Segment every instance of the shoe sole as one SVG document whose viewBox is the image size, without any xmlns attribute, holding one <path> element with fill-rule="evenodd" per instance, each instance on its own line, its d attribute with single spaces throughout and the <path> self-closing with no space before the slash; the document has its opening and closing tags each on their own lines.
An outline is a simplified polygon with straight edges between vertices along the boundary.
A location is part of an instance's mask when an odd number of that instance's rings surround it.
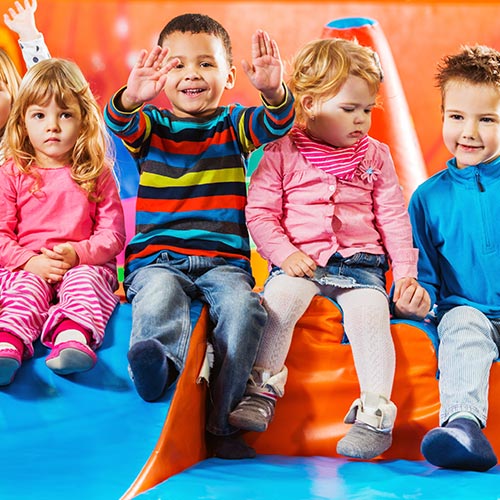
<svg viewBox="0 0 500 500">
<path fill-rule="evenodd" d="M 59 375 L 65 375 L 87 371 L 91 369 L 94 365 L 94 360 L 87 354 L 75 348 L 65 348 L 59 354 L 59 356 L 46 360 L 46 365 L 55 373 Z"/>
<path fill-rule="evenodd" d="M 8 385 L 12 382 L 17 371 L 21 364 L 16 360 L 12 358 L 3 358 L 0 363 L 0 386 L 4 386 Z"/>
</svg>

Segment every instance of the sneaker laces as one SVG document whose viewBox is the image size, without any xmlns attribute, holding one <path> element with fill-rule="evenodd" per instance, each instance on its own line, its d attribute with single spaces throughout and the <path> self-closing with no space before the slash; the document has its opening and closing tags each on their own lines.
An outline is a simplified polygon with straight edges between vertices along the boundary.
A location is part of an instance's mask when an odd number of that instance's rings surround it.
<svg viewBox="0 0 500 500">
<path fill-rule="evenodd" d="M 259 413 L 268 421 L 270 421 L 274 415 L 275 406 L 276 402 L 276 398 L 266 394 L 253 394 L 244 396 L 238 406 L 240 408 L 245 411 L 250 411 L 254 413 Z"/>
</svg>

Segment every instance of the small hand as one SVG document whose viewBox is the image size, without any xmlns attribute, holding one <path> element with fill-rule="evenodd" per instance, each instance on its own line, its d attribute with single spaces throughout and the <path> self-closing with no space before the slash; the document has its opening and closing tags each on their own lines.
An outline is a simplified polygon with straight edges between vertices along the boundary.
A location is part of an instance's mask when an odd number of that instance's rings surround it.
<svg viewBox="0 0 500 500">
<path fill-rule="evenodd" d="M 393 299 L 395 306 L 395 312 L 397 317 L 410 319 L 421 320 L 428 314 L 431 306 L 429 293 L 413 278 L 406 277 L 397 281 L 395 284 Z"/>
<path fill-rule="evenodd" d="M 52 259 L 44 254 L 40 254 L 31 258 L 23 267 L 24 270 L 30 272 L 39 276 L 50 284 L 58 283 L 62 280 L 64 275 L 69 268 L 68 264 L 60 260 Z"/>
<path fill-rule="evenodd" d="M 21 41 L 30 41 L 39 37 L 40 33 L 36 27 L 35 18 L 34 14 L 37 8 L 37 0 L 28 0 L 24 0 L 24 6 L 17 0 L 14 5 L 16 9 L 12 8 L 12 7 L 8 9 L 8 13 L 4 13 L 4 21 L 8 28 L 17 33 Z"/>
<path fill-rule="evenodd" d="M 242 66 L 253 86 L 262 93 L 267 102 L 273 106 L 277 106 L 283 103 L 285 94 L 282 83 L 283 81 L 283 66 L 277 44 L 274 40 L 271 40 L 267 32 L 260 30 L 252 35 L 252 64 L 243 59 Z"/>
<path fill-rule="evenodd" d="M 287 275 L 295 277 L 302 277 L 306 276 L 313 277 L 314 275 L 314 271 L 317 267 L 315 262 L 307 255 L 300 251 L 296 251 L 286 258 L 281 267 Z"/>
<path fill-rule="evenodd" d="M 163 48 L 156 46 L 149 53 L 146 49 L 141 51 L 138 59 L 129 76 L 126 88 L 121 96 L 121 104 L 125 110 L 131 110 L 136 108 L 144 103 L 153 99 L 161 92 L 165 85 L 169 71 L 179 64 L 179 59 L 175 58 L 165 62 L 168 52 L 168 48 Z"/>
<path fill-rule="evenodd" d="M 58 260 L 65 263 L 68 267 L 68 269 L 76 266 L 79 262 L 79 258 L 72 244 L 66 241 L 66 243 L 55 245 L 52 250 L 45 248 L 41 249 L 42 254 L 54 260 Z"/>
</svg>

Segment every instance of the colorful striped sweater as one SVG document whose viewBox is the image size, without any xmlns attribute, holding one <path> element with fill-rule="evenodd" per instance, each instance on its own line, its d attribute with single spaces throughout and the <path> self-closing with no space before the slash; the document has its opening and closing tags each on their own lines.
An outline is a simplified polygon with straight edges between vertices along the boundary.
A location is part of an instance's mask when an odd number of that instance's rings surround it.
<svg viewBox="0 0 500 500">
<path fill-rule="evenodd" d="M 136 208 L 136 232 L 126 249 L 126 275 L 155 261 L 160 254 L 166 251 L 174 258 L 191 255 L 225 258 L 229 263 L 250 270 L 250 247 L 244 212 L 246 203 L 246 158 L 253 149 L 287 134 L 293 123 L 293 98 L 287 89 L 285 103 L 275 108 L 265 104 L 258 107 L 245 107 L 237 104 L 221 107 L 209 118 L 178 118 L 169 111 L 149 104 L 133 112 L 121 112 L 116 105 L 118 93 L 110 100 L 103 113 L 109 129 L 118 136 L 136 159 L 140 174 Z"/>
</svg>

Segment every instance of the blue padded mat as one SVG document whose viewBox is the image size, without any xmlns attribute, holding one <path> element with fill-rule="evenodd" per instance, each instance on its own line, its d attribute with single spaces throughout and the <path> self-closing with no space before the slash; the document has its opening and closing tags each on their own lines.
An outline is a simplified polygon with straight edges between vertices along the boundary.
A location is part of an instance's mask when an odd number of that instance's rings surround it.
<svg viewBox="0 0 500 500">
<path fill-rule="evenodd" d="M 130 486 L 151 454 L 161 433 L 174 389 L 170 389 L 160 402 L 144 403 L 137 395 L 128 375 L 126 357 L 129 339 L 131 307 L 127 304 L 121 304 L 111 319 L 96 367 L 89 372 L 68 377 L 56 376 L 45 365 L 46 348 L 36 344 L 35 358 L 24 362 L 12 385 L 0 389 L 0 500 L 118 500 Z M 137 497 L 141 499 L 170 500 L 281 500 L 420 499 L 424 500 L 480 498 L 486 500 L 500 499 L 500 466 L 487 473 L 462 472 L 439 470 L 424 462 L 403 461 L 357 462 L 334 458 L 308 457 L 259 456 L 254 460 L 230 461 L 215 459 L 205 460 Z M 195 305 L 192 312 L 194 321 L 201 308 Z"/>
<path fill-rule="evenodd" d="M 150 455 L 160 435 L 169 406 L 173 389 L 169 390 L 160 402 L 146 403 L 138 396 L 128 375 L 126 355 L 129 341 L 131 306 L 122 303 L 116 310 L 108 326 L 103 346 L 98 350 L 98 363 L 91 371 L 67 377 L 56 376 L 45 365 L 46 348 L 37 342 L 34 359 L 24 361 L 12 385 L 0 389 L 0 500 L 117 500 L 131 485 Z"/>
<path fill-rule="evenodd" d="M 136 497 L 141 500 L 341 500 L 365 500 L 386 499 L 425 500 L 444 499 L 462 500 L 476 498 L 483 500 L 498 500 L 500 496 L 500 468 L 496 467 L 487 473 L 463 472 L 437 469 L 425 462 L 414 462 L 402 460 L 373 462 L 357 462 L 336 458 L 306 457 L 259 456 L 255 459 L 236 461 L 213 459 L 206 460 L 171 478 L 154 488 Z"/>
</svg>

